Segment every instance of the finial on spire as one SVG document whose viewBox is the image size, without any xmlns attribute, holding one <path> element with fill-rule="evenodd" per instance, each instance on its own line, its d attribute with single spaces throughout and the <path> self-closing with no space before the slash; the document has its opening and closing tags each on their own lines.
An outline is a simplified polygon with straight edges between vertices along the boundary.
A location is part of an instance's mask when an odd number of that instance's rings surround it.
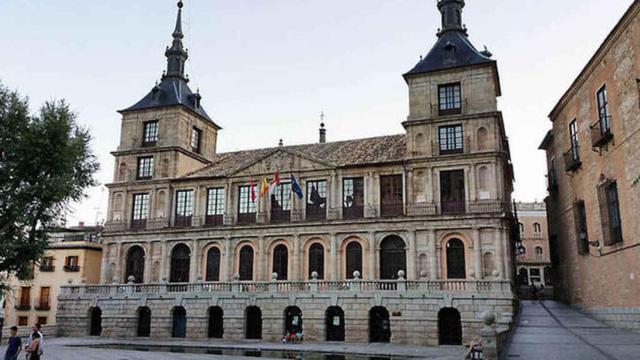
<svg viewBox="0 0 640 360">
<path fill-rule="evenodd" d="M 182 30 L 182 9 L 184 5 L 182 1 L 177 2 L 178 12 L 174 31 L 172 35 L 173 39 L 172 46 L 167 48 L 165 55 L 167 58 L 167 72 L 165 76 L 173 76 L 181 78 L 186 81 L 188 81 L 184 73 L 184 67 L 185 63 L 188 58 L 188 54 L 183 45 L 182 40 L 184 37 Z"/>
<path fill-rule="evenodd" d="M 321 112 L 320 117 L 321 120 L 319 132 L 319 143 L 326 143 L 326 130 L 324 120 L 325 116 L 324 112 Z"/>
<path fill-rule="evenodd" d="M 449 31 L 457 31 L 462 32 L 465 36 L 467 33 L 467 29 L 462 23 L 462 11 L 465 6 L 465 0 L 439 0 L 437 5 L 442 15 L 442 29 L 438 33 L 438 37 L 445 33 Z"/>
</svg>

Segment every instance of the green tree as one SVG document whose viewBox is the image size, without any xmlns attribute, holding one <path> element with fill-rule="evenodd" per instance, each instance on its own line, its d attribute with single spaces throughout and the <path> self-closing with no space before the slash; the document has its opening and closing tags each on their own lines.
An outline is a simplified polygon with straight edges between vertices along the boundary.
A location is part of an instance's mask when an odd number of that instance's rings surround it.
<svg viewBox="0 0 640 360">
<path fill-rule="evenodd" d="M 32 264 L 38 262 L 47 246 L 49 229 L 62 223 L 68 205 L 83 198 L 85 189 L 97 184 L 93 176 L 99 166 L 89 147 L 91 138 L 89 131 L 77 124 L 75 115 L 65 101 L 53 101 L 45 103 L 36 114 L 30 115 L 28 100 L 0 83 L 0 273 L 6 272 L 23 276 L 30 274 Z M 5 284 L 0 284 L 0 294 L 7 290 Z"/>
</svg>

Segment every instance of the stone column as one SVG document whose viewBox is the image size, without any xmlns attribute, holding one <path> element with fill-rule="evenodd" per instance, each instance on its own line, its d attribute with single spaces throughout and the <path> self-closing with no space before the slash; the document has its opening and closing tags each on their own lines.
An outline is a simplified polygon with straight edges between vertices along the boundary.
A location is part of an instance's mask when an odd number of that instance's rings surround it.
<svg viewBox="0 0 640 360">
<path fill-rule="evenodd" d="M 258 236 L 258 249 L 256 269 L 258 270 L 253 272 L 258 276 L 254 276 L 254 280 L 259 281 L 270 281 L 272 272 L 268 262 L 268 251 L 265 242 L 264 236 Z"/>
<path fill-rule="evenodd" d="M 504 256 L 503 237 L 503 229 L 497 229 L 494 234 L 494 244 L 496 251 L 496 270 L 500 273 L 497 278 L 500 279 L 504 279 L 505 270 L 504 261 L 505 260 Z"/>
<path fill-rule="evenodd" d="M 504 264 L 504 268 L 503 279 L 509 279 L 514 270 L 513 268 L 513 264 L 511 260 L 511 256 L 512 256 L 509 233 L 508 228 L 506 228 L 502 231 L 503 247 L 503 252 L 505 260 L 503 264 Z"/>
<path fill-rule="evenodd" d="M 300 241 L 300 237 L 297 233 L 293 235 L 293 243 L 291 267 L 293 271 L 288 272 L 290 273 L 289 280 L 295 280 L 293 281 L 303 280 L 304 278 L 303 270 L 304 262 L 301 258 L 302 251 Z"/>
<path fill-rule="evenodd" d="M 164 279 L 168 279 L 168 262 L 171 261 L 167 258 L 169 257 L 167 253 L 167 243 L 168 242 L 164 241 L 162 243 L 161 250 L 160 269 L 159 280 L 164 283 Z"/>
<path fill-rule="evenodd" d="M 192 240 L 192 252 L 190 260 L 190 269 L 189 282 L 195 282 L 197 281 L 199 276 L 200 276 L 198 266 L 200 261 L 199 260 L 200 253 L 198 244 L 197 240 Z"/>
<path fill-rule="evenodd" d="M 233 250 L 231 246 L 231 240 L 228 236 L 224 240 L 224 249 L 225 255 L 224 259 L 225 263 L 223 280 L 227 281 L 231 281 L 234 275 L 233 266 L 233 262 L 232 262 L 234 255 Z"/>
<path fill-rule="evenodd" d="M 149 242 L 147 243 L 147 247 L 145 250 L 145 257 L 143 277 L 143 283 L 151 283 L 152 277 L 152 268 L 153 260 L 152 256 L 153 252 L 153 242 Z"/>
<path fill-rule="evenodd" d="M 413 188 L 413 170 L 410 169 L 406 171 L 405 186 L 405 190 L 406 198 L 404 199 L 405 207 L 406 208 L 410 205 L 414 204 L 415 203 L 414 199 Z"/>
<path fill-rule="evenodd" d="M 480 230 L 477 228 L 473 228 L 472 232 L 473 242 L 474 269 L 476 279 L 483 279 L 482 254 L 480 234 Z"/>
<path fill-rule="evenodd" d="M 368 280 L 377 280 L 377 260 L 376 262 L 377 256 L 377 251 L 375 237 L 375 232 L 369 232 L 369 236 L 368 247 L 369 251 L 368 255 L 369 263 L 369 270 L 366 276 Z M 365 254 L 362 255 L 365 257 Z"/>
<path fill-rule="evenodd" d="M 330 245 L 329 272 L 329 280 L 334 281 L 339 279 L 340 273 L 339 265 L 338 260 L 338 248 L 337 233 L 331 233 L 330 236 L 329 247 Z"/>
<path fill-rule="evenodd" d="M 434 280 L 439 278 L 437 273 L 439 254 L 436 249 L 435 230 L 429 229 L 427 232 L 427 239 L 429 259 L 429 279 Z"/>
<path fill-rule="evenodd" d="M 416 236 L 416 230 L 412 229 L 407 232 L 408 240 L 409 244 L 408 245 L 408 249 L 406 279 L 409 280 L 418 280 L 417 271 L 417 266 L 416 261 L 417 263 Z"/>
<path fill-rule="evenodd" d="M 123 245 L 122 243 L 118 243 L 116 249 L 116 264 L 115 277 L 117 277 L 118 281 L 118 283 L 122 283 L 122 284 L 126 283 L 126 279 L 123 279 L 124 275 L 124 270 L 123 272 L 122 266 L 125 261 L 123 253 Z"/>
<path fill-rule="evenodd" d="M 111 256 L 110 252 L 109 254 L 110 247 L 108 246 L 104 246 L 103 249 L 103 254 L 101 260 L 101 267 L 100 282 L 103 284 L 110 284 L 112 280 L 113 279 L 107 279 L 109 263 L 109 259 Z"/>
</svg>

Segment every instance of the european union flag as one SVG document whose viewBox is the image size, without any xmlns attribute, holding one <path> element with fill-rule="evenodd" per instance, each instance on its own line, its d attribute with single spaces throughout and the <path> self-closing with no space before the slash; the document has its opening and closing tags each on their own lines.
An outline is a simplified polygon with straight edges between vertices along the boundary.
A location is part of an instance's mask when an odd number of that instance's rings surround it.
<svg viewBox="0 0 640 360">
<path fill-rule="evenodd" d="M 303 197 L 303 193 L 301 188 L 294 175 L 292 173 L 291 178 L 291 188 L 293 192 L 297 195 L 299 199 L 302 199 Z"/>
</svg>

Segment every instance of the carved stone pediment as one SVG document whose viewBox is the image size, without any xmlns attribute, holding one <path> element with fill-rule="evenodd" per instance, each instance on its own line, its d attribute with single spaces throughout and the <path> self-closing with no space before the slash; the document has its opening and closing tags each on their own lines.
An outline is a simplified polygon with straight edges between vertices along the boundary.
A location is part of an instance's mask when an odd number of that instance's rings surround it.
<svg viewBox="0 0 640 360">
<path fill-rule="evenodd" d="M 278 172 L 282 174 L 305 171 L 328 169 L 333 168 L 333 166 L 323 161 L 304 156 L 280 149 L 244 168 L 234 175 L 239 176 L 246 176 L 258 174 L 272 174 Z"/>
</svg>

